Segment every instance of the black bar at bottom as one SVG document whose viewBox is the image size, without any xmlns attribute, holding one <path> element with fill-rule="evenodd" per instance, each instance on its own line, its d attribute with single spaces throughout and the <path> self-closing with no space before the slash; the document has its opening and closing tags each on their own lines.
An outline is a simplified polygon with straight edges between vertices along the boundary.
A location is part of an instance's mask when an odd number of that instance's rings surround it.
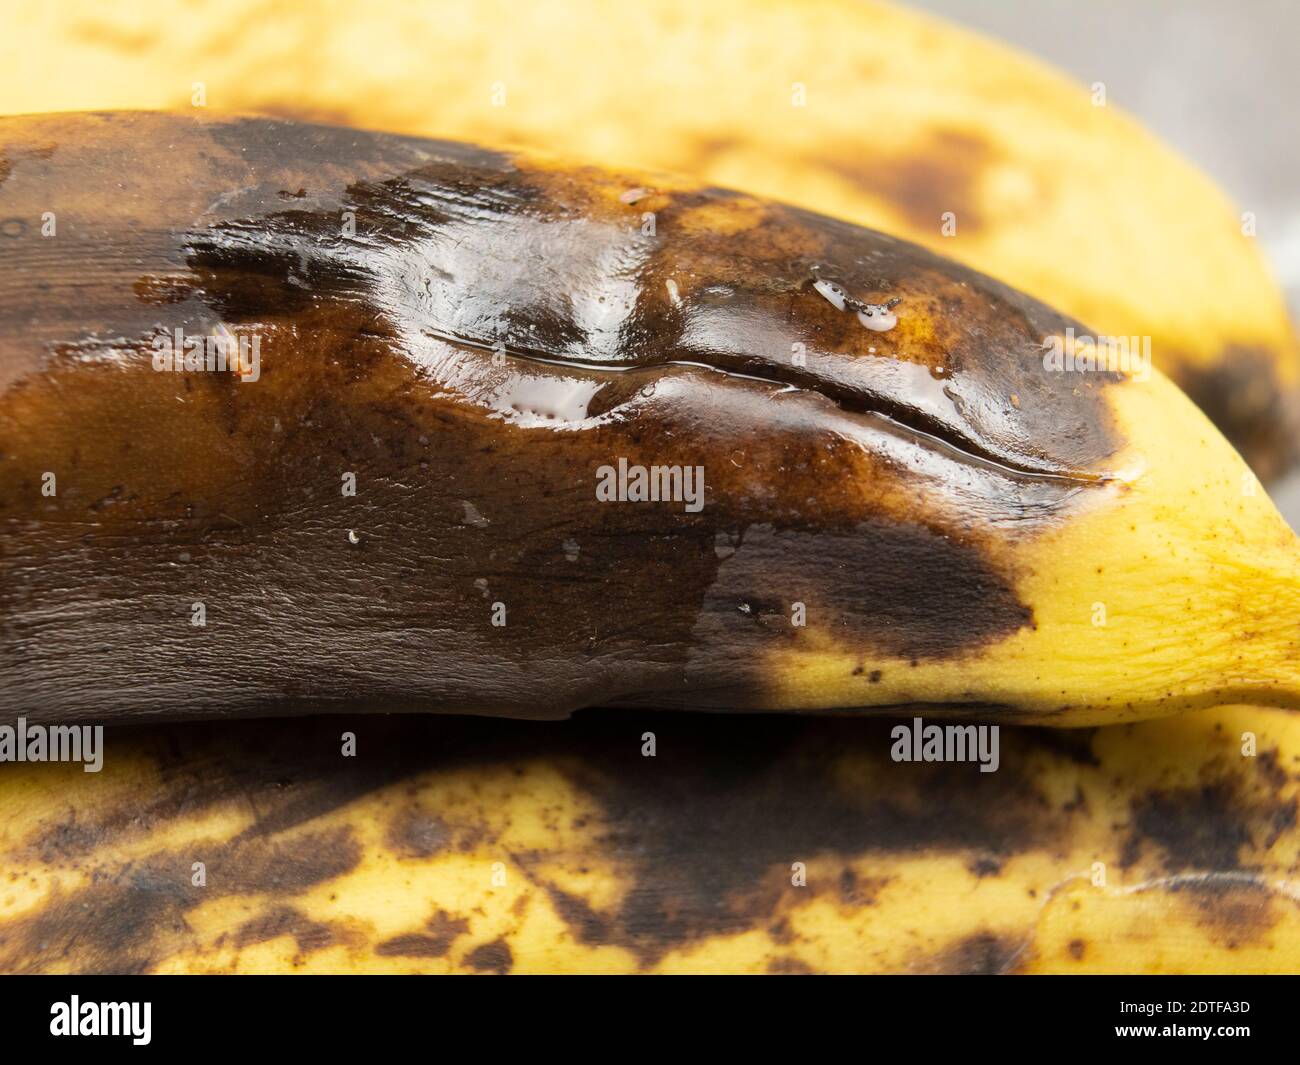
<svg viewBox="0 0 1300 1065">
<path fill-rule="evenodd" d="M 1213 1053 L 1295 1047 L 1297 977 L 847 977 L 816 979 L 525 977 L 494 981 L 462 977 L 91 977 L 10 977 L 0 980 L 0 1020 L 7 1052 L 99 1051 L 111 1044 L 129 1052 L 244 1049 L 330 1052 L 394 1049 L 394 1040 L 412 1041 L 436 1054 L 468 1039 L 494 1058 L 504 1049 L 602 1054 L 621 1047 L 691 1056 L 710 1043 L 732 1055 L 751 1040 L 775 1054 L 827 1051 L 831 1035 L 856 1036 L 863 1055 L 883 1051 L 882 1037 L 929 1051 L 939 1047 L 991 1050 L 1165 1045 L 1183 1051 L 1197 1043 Z"/>
</svg>

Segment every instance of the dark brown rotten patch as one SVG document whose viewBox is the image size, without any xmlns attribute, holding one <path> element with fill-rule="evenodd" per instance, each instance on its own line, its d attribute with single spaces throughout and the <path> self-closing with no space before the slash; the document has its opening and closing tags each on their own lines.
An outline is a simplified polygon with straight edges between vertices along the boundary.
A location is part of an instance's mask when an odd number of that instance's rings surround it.
<svg viewBox="0 0 1300 1065">
<path fill-rule="evenodd" d="M 884 722 L 750 717 L 744 720 L 664 714 L 618 725 L 609 718 L 581 718 L 569 725 L 574 761 L 562 760 L 576 783 L 597 800 L 602 814 L 601 852 L 627 871 L 629 887 L 615 907 L 599 911 L 555 881 L 541 880 L 554 906 L 579 942 L 625 946 L 648 965 L 672 948 L 766 926 L 776 942 L 789 943 L 793 934 L 781 915 L 810 898 L 826 898 L 849 911 L 873 904 L 889 879 L 869 874 L 872 855 L 942 851 L 1002 857 L 1044 845 L 1066 831 L 1067 818 L 1051 809 L 1029 782 L 1014 771 L 1034 750 L 1035 731 L 1003 730 L 1004 770 L 992 775 L 956 772 L 952 766 L 895 764 L 889 760 L 889 729 Z M 643 759 L 633 739 L 647 729 L 657 734 L 658 755 Z M 797 888 L 790 882 L 793 862 L 806 864 L 806 885 Z M 841 757 L 853 768 L 851 778 L 834 770 Z"/>
<path fill-rule="evenodd" d="M 235 945 L 240 948 L 276 939 L 283 936 L 292 936 L 300 954 L 308 954 L 332 945 L 336 940 L 335 932 L 329 925 L 309 919 L 299 911 L 287 906 L 277 908 L 268 913 L 245 922 L 235 933 Z"/>
<path fill-rule="evenodd" d="M 861 160 L 847 158 L 832 162 L 834 169 L 853 186 L 869 190 L 900 211 L 904 220 L 917 229 L 938 231 L 946 212 L 954 212 L 962 232 L 976 233 L 983 227 L 980 182 L 988 169 L 998 161 L 998 154 L 988 142 L 961 130 L 938 129 L 930 132 L 925 142 L 911 146 L 905 154 L 894 158 L 863 154 Z M 824 165 L 827 161 L 819 156 L 817 162 Z"/>
<path fill-rule="evenodd" d="M 455 941 L 469 930 L 468 922 L 461 918 L 454 918 L 440 910 L 427 924 L 426 929 L 420 932 L 404 934 L 384 941 L 376 946 L 375 953 L 384 956 L 427 958 L 441 958 L 446 957 Z"/>
<path fill-rule="evenodd" d="M 1251 868 L 1282 834 L 1296 827 L 1298 800 L 1245 790 L 1239 777 L 1226 772 L 1196 787 L 1153 791 L 1132 802 L 1131 831 L 1120 863 L 1125 866 L 1133 865 L 1148 846 L 1154 846 L 1162 866 L 1171 873 L 1201 870 L 1234 871 Z"/>
<path fill-rule="evenodd" d="M 474 971 L 502 975 L 508 974 L 512 969 L 514 961 L 511 949 L 504 939 L 499 939 L 475 948 L 466 955 L 465 964 Z"/>
<path fill-rule="evenodd" d="M 964 937 L 939 951 L 920 960 L 907 971 L 915 973 L 941 975 L 1004 975 L 1013 971 L 1016 959 L 1024 945 L 1022 941 L 989 932 L 983 932 Z"/>
<path fill-rule="evenodd" d="M 1111 376 L 1044 373 L 1040 343 L 1068 321 L 1011 289 L 905 243 L 799 210 L 716 191 L 658 189 L 632 206 L 619 195 L 640 180 L 593 169 L 561 170 L 459 145 L 265 120 L 206 121 L 154 114 L 4 120 L 0 140 L 15 168 L 0 194 L 0 213 L 58 209 L 60 238 L 23 237 L 0 289 L 0 648 L 10 705 L 31 717 L 258 715 L 342 709 L 426 710 L 554 717 L 591 704 L 763 709 L 765 653 L 796 641 L 792 604 L 805 603 L 808 629 L 860 653 L 933 659 L 972 654 L 1032 623 L 1004 547 L 1064 518 L 1072 499 L 1102 481 L 1116 441 L 1103 395 Z M 259 340 L 258 380 L 244 383 L 231 371 L 156 372 L 153 343 L 177 331 Z M 598 472 L 622 461 L 641 467 L 703 468 L 703 502 L 599 502 Z M 897 327 L 869 331 L 853 308 L 900 297 Z M 58 143 L 45 157 L 23 145 Z"/>
<path fill-rule="evenodd" d="M 1178 383 L 1251 463 L 1253 469 L 1265 482 L 1288 470 L 1300 452 L 1300 406 L 1293 390 L 1283 387 L 1278 378 L 1275 356 L 1266 349 L 1237 346 L 1224 351 L 1211 365 L 1202 367 L 1186 362 L 1179 363 L 1175 376 Z"/>
<path fill-rule="evenodd" d="M 1231 949 L 1261 940 L 1280 919 L 1279 907 L 1292 907 L 1296 905 L 1293 899 L 1279 896 L 1261 879 L 1247 875 L 1228 873 L 1210 874 L 1177 878 L 1170 886 L 1170 890 L 1185 900 L 1194 911 L 1199 924 L 1206 929 L 1214 940 Z"/>
<path fill-rule="evenodd" d="M 185 914 L 213 897 L 269 893 L 286 899 L 351 870 L 360 861 L 360 849 L 348 830 L 340 828 L 278 838 L 258 836 L 230 843 L 193 847 L 185 853 L 164 852 L 106 869 L 88 885 L 67 893 L 58 892 L 34 915 L 0 927 L 0 954 L 6 971 L 40 971 L 70 965 L 78 972 L 136 973 L 147 971 L 163 957 L 191 941 Z M 235 937 L 245 944 L 280 934 L 301 934 L 299 950 L 319 949 L 325 929 L 307 926 L 281 910 L 259 923 L 243 925 Z M 206 864 L 206 885 L 192 884 L 192 863 L 197 860 Z"/>
</svg>

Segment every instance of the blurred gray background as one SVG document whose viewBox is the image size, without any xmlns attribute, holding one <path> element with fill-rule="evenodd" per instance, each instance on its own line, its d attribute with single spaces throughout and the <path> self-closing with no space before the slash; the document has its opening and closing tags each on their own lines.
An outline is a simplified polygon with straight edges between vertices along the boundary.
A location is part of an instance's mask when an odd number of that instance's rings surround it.
<svg viewBox="0 0 1300 1065">
<path fill-rule="evenodd" d="M 1300 3 L 1295 0 L 908 0 L 913 5 L 1035 53 L 1085 83 L 1105 82 L 1108 102 L 1123 107 L 1210 174 L 1243 209 L 1256 212 L 1258 234 L 1287 293 L 1293 319 L 1300 323 L 1300 60 Z M 1300 476 L 1297 472 L 1271 492 L 1293 527 L 1300 528 Z"/>
</svg>

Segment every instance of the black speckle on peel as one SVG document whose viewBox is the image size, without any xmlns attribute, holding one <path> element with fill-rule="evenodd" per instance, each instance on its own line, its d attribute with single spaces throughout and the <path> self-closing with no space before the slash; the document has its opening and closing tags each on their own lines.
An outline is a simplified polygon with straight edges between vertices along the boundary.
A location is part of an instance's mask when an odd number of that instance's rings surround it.
<svg viewBox="0 0 1300 1065">
<path fill-rule="evenodd" d="M 468 967 L 478 972 L 493 973 L 500 975 L 509 974 L 515 961 L 510 946 L 502 938 L 475 948 L 465 956 L 464 962 Z"/>
<path fill-rule="evenodd" d="M 1068 952 L 1071 958 L 1077 961 L 1082 960 L 1086 953 L 1086 943 L 1080 939 L 1072 939 L 1068 945 Z"/>
</svg>

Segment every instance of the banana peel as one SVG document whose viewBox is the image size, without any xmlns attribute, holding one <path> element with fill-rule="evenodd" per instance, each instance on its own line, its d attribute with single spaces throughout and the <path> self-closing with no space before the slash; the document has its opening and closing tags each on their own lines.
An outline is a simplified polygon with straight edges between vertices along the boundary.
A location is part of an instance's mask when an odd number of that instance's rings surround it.
<svg viewBox="0 0 1300 1065">
<path fill-rule="evenodd" d="M 1078 85 L 1013 49 L 912 11 L 880 3 L 819 0 L 798 5 L 732 0 L 703 9 L 687 0 L 657 0 L 614 15 L 597 0 L 512 4 L 294 2 L 249 0 L 171 5 L 148 1 L 104 5 L 81 1 L 10 11 L 0 49 L 0 113 L 95 109 L 170 108 L 257 111 L 355 126 L 529 148 L 579 159 L 682 173 L 896 234 L 1001 279 L 1109 336 L 1150 338 L 1155 364 L 1199 403 L 1267 481 L 1295 457 L 1300 357 L 1282 297 L 1255 242 L 1255 220 L 1232 206 L 1209 180 L 1126 116 L 1104 87 Z"/>
<path fill-rule="evenodd" d="M 0 119 L 0 148 L 11 161 L 0 205 L 32 223 L 12 239 L 0 294 L 0 499 L 5 517 L 0 565 L 0 665 L 12 709 L 38 720 L 204 717 L 395 709 L 558 717 L 590 705 L 813 711 L 943 707 L 977 717 L 1068 725 L 1112 723 L 1235 702 L 1296 707 L 1297 540 L 1236 452 L 1184 395 L 1150 366 L 1075 362 L 1079 325 L 1002 284 L 887 235 L 692 181 L 327 126 L 229 117 L 125 113 Z M 257 339 L 256 373 L 158 362 L 172 336 Z M 699 500 L 601 497 L 614 466 L 698 471 Z M 61 220 L 54 236 L 36 227 L 44 211 Z"/>
<path fill-rule="evenodd" d="M 1288 712 L 1223 708 L 1163 720 L 1085 731 L 1003 728 L 999 771 L 983 774 L 973 765 L 894 763 L 887 722 L 667 714 L 583 715 L 562 724 L 409 717 L 331 718 L 109 729 L 102 773 L 59 764 L 0 766 L 7 819 L 0 828 L 0 970 L 7 972 L 284 973 L 288 972 L 1177 973 L 1294 971 L 1300 952 L 1300 834 L 1295 827 L 1300 770 L 1300 723 Z"/>
</svg>

